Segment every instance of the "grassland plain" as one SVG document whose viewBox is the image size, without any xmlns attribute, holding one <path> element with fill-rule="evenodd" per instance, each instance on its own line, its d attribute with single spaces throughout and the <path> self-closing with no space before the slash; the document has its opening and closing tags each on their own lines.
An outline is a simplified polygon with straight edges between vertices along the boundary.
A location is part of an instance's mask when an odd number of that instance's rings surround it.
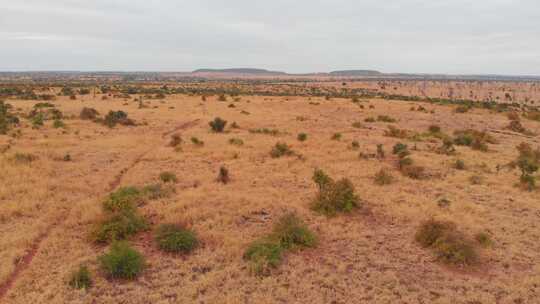
<svg viewBox="0 0 540 304">
<path fill-rule="evenodd" d="M 21 122 L 22 135 L 16 137 L 0 136 L 0 144 L 4 151 L 0 158 L 0 283 L 2 287 L 0 302 L 4 303 L 537 303 L 540 296 L 540 226 L 540 191 L 523 191 L 517 186 L 520 172 L 503 166 L 517 158 L 516 146 L 525 141 L 536 148 L 540 143 L 537 135 L 525 135 L 505 130 L 509 119 L 503 114 L 475 108 L 465 113 L 455 113 L 455 106 L 365 98 L 359 105 L 341 98 L 243 96 L 234 103 L 217 101 L 218 96 L 208 96 L 204 102 L 200 96 L 173 95 L 140 104 L 120 98 L 103 99 L 86 95 L 75 100 L 60 96 L 52 103 L 64 113 L 66 128 L 52 128 L 52 120 L 35 130 L 26 119 Z M 160 173 L 173 172 L 177 177 L 173 194 L 141 205 L 140 211 L 152 226 L 169 222 L 185 222 L 197 232 L 201 244 L 189 255 L 175 255 L 161 252 L 153 241 L 151 231 L 139 233 L 130 239 L 131 244 L 144 255 L 148 265 L 139 278 L 133 282 L 108 280 L 100 273 L 97 260 L 109 247 L 90 242 L 89 233 L 102 214 L 101 203 L 108 193 L 123 186 L 141 186 L 159 182 Z M 318 237 L 318 247 L 287 254 L 282 264 L 268 276 L 254 276 L 242 256 L 250 242 L 269 232 L 277 218 L 294 211 Z M 431 252 L 415 242 L 415 233 L 422 222 L 431 218 L 455 222 L 466 235 L 489 234 L 492 244 L 479 249 L 480 263 L 471 267 L 449 266 L 442 263 Z M 311 211 L 310 205 L 318 191 L 311 178 L 316 168 L 323 168 L 331 177 L 351 179 L 363 207 L 346 215 L 327 217 Z M 454 155 L 436 153 L 441 141 L 435 138 L 416 140 L 384 136 L 389 125 L 417 133 L 426 132 L 431 125 L 438 125 L 446 135 L 465 128 L 486 131 L 497 140 L 485 153 L 465 146 L 456 146 Z M 110 127 L 78 118 L 82 107 L 90 107 L 105 115 L 110 110 L 126 112 L 138 125 Z M 417 181 L 400 174 L 397 168 L 398 156 L 392 155 L 392 147 L 400 141 L 408 145 L 415 163 L 425 167 L 425 177 Z M 87 290 L 75 290 L 68 285 L 70 274 L 82 264 L 87 265 L 92 274 L 93 286 Z M 270 151 L 279 141 L 288 144 L 294 155 L 277 158 L 270 157 Z M 384 167 L 396 178 L 391 184 L 381 186 L 374 183 L 373 178 Z M 208 124 L 216 117 L 224 118 L 228 123 L 224 133 L 212 132 Z M 28 114 L 36 101 L 9 100 L 15 109 Z M 227 184 L 217 183 L 216 178 L 222 165 L 228 169 L 231 178 Z M 359 158 L 359 152 L 375 155 L 380 144 L 387 153 L 384 158 Z M 540 123 L 523 119 L 524 128 L 540 135 Z M 169 141 L 173 133 L 182 136 L 181 150 L 170 147 Z M 364 122 L 367 117 L 390 116 L 397 122 Z M 16 152 L 36 156 L 32 161 L 17 161 Z M 458 158 L 466 164 L 466 170 L 456 170 L 453 165 Z M 279 130 L 269 134 L 249 131 L 264 128 Z M 243 145 L 229 144 L 231 138 L 242 139 Z M 191 144 L 192 136 L 202 140 L 204 145 Z M 307 141 L 296 140 L 299 133 L 307 133 Z M 421 104 L 428 111 L 410 111 Z M 471 183 L 471 176 L 480 176 L 479 182 Z M 331 139 L 336 132 L 342 134 L 338 141 Z M 362 127 L 353 127 L 354 122 L 362 122 Z"/>
</svg>

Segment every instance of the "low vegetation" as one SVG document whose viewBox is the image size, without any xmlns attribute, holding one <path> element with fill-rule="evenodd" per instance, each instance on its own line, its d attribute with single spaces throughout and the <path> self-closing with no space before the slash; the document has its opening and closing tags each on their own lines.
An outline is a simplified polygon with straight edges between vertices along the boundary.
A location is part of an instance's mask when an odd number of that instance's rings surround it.
<svg viewBox="0 0 540 304">
<path fill-rule="evenodd" d="M 351 181 L 346 178 L 335 181 L 323 171 L 319 169 L 316 169 L 312 178 L 318 187 L 319 192 L 312 204 L 312 209 L 319 213 L 329 216 L 334 216 L 340 213 L 348 213 L 352 211 L 356 208 L 360 207 L 360 201 L 358 197 L 355 193 L 355 189 Z"/>
<path fill-rule="evenodd" d="M 155 240 L 161 250 L 172 253 L 189 253 L 195 249 L 198 244 L 197 236 L 192 230 L 188 229 L 183 225 L 177 224 L 161 224 L 157 229 L 155 233 Z"/>
<path fill-rule="evenodd" d="M 317 244 L 317 239 L 314 233 L 310 231 L 306 224 L 295 214 L 290 213 L 281 217 L 274 225 L 272 233 L 261 238 L 251 243 L 246 250 L 244 254 L 244 259 L 250 262 L 250 268 L 252 272 L 258 275 L 269 275 L 274 268 L 278 267 L 284 254 L 289 251 L 301 250 L 305 248 L 315 247 Z"/>
<path fill-rule="evenodd" d="M 463 267 L 468 266 L 472 266 L 478 263 L 479 257 L 473 241 L 469 240 L 464 234 L 457 230 L 456 225 L 452 223 L 431 219 L 421 224 L 415 236 L 416 241 L 424 248 L 430 248 L 441 262 Z"/>
<path fill-rule="evenodd" d="M 145 261 L 143 256 L 138 251 L 134 249 L 125 241 L 113 242 L 109 251 L 98 258 L 100 268 L 107 278 L 112 279 L 119 279 L 132 280 L 137 278 L 143 270 L 145 266 Z"/>
</svg>

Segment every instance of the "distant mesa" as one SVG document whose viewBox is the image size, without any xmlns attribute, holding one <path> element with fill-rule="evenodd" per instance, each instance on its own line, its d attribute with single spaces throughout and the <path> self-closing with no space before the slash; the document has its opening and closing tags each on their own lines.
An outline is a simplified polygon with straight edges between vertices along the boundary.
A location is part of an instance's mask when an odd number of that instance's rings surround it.
<svg viewBox="0 0 540 304">
<path fill-rule="evenodd" d="M 271 71 L 263 69 L 249 68 L 230 68 L 228 69 L 199 69 L 192 72 L 195 73 L 219 73 L 240 74 L 262 75 L 286 75 L 286 73 L 277 71 Z"/>
<path fill-rule="evenodd" d="M 381 72 L 373 70 L 342 70 L 340 71 L 334 71 L 329 73 L 330 75 L 335 76 L 353 77 L 362 76 L 381 76 L 382 74 Z"/>
</svg>

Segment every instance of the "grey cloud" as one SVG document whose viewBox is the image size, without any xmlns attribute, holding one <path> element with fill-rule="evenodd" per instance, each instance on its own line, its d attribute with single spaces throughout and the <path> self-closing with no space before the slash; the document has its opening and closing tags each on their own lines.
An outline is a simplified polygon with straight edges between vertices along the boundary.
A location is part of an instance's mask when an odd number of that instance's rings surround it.
<svg viewBox="0 0 540 304">
<path fill-rule="evenodd" d="M 385 1 L 367 0 L 278 0 L 270 1 L 236 0 L 223 1 L 209 0 L 190 1 L 156 0 L 97 0 L 91 1 L 69 0 L 0 0 L 0 70 L 45 70 L 49 69 L 90 70 L 161 70 L 166 71 L 189 70 L 201 67 L 257 67 L 294 72 L 307 72 L 363 68 L 376 69 L 389 72 L 540 74 L 540 7 L 535 0 L 389 0 Z"/>
</svg>

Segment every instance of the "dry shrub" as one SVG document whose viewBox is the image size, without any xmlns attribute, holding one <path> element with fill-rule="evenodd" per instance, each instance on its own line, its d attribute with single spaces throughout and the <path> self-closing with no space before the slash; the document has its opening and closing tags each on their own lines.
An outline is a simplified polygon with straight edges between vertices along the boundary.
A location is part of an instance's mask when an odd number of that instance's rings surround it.
<svg viewBox="0 0 540 304">
<path fill-rule="evenodd" d="M 432 249 L 439 260 L 449 264 L 460 266 L 470 266 L 476 264 L 479 259 L 473 242 L 467 238 L 464 234 L 458 231 L 455 224 L 450 222 L 439 221 L 434 219 L 431 219 L 421 224 L 415 236 L 416 241 L 423 247 Z"/>
<path fill-rule="evenodd" d="M 312 209 L 328 216 L 334 216 L 339 213 L 347 213 L 360 206 L 360 201 L 355 192 L 355 188 L 351 181 L 346 178 L 335 181 L 327 175 L 322 170 L 318 169 L 314 171 L 313 180 L 319 187 L 319 192 L 312 204 Z"/>
</svg>

